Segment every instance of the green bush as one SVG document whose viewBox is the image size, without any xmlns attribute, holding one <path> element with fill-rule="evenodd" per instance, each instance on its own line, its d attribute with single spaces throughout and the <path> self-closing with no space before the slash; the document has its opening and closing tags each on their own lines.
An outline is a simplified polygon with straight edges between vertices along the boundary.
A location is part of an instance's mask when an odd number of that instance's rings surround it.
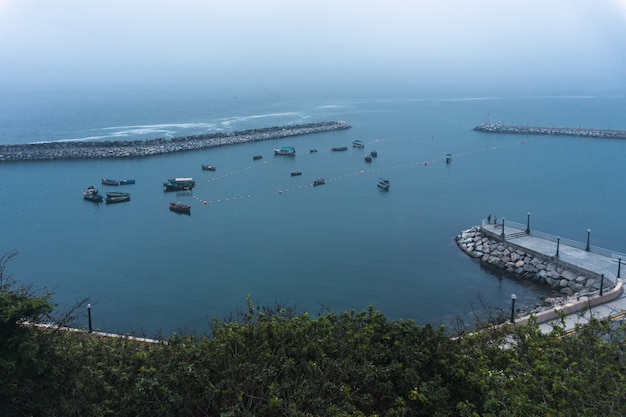
<svg viewBox="0 0 626 417">
<path fill-rule="evenodd" d="M 111 338 L 88 333 L 30 326 L 52 311 L 49 294 L 36 295 L 31 288 L 19 287 L 0 276 L 0 331 L 0 369 L 1 373 L 0 412 L 2 416 L 328 416 L 358 417 L 375 416 L 568 416 L 626 415 L 626 401 L 622 389 L 625 377 L 625 326 L 604 320 L 593 320 L 568 337 L 560 325 L 546 335 L 536 325 L 491 327 L 451 339 L 442 327 L 420 326 L 411 321 L 390 321 L 373 309 L 340 313 L 326 312 L 315 317 L 279 307 L 258 309 L 248 300 L 248 311 L 236 320 L 212 322 L 211 336 L 173 335 L 163 343 L 148 343 L 126 338 Z M 5 258 L 0 259 L 0 273 L 4 270 Z"/>
</svg>

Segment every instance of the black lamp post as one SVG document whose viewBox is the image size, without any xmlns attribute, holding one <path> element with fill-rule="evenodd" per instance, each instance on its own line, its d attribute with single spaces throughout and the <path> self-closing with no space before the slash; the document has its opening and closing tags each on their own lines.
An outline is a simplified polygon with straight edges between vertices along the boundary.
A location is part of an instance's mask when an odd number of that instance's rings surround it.
<svg viewBox="0 0 626 417">
<path fill-rule="evenodd" d="M 604 295 L 603 294 L 604 277 L 604 274 L 601 274 L 600 291 L 600 296 Z"/>
<path fill-rule="evenodd" d="M 501 237 L 504 241 L 505 239 L 505 219 L 503 216 L 502 221 L 502 228 Z"/>
<path fill-rule="evenodd" d="M 516 294 L 511 294 L 512 305 L 511 308 L 511 314 L 510 321 L 513 325 L 515 322 L 515 306 Z"/>
<path fill-rule="evenodd" d="M 621 278 L 621 258 L 618 258 L 618 265 L 617 278 Z"/>
<path fill-rule="evenodd" d="M 89 333 L 92 333 L 92 327 L 91 310 L 91 304 L 89 304 L 87 305 L 88 311 L 88 329 Z"/>
<path fill-rule="evenodd" d="M 586 246 L 585 251 L 590 251 L 590 234 L 591 230 L 589 229 L 587 229 L 587 242 Z"/>
<path fill-rule="evenodd" d="M 527 223 L 526 234 L 530 234 L 530 212 L 527 212 Z"/>
<path fill-rule="evenodd" d="M 558 259 L 559 255 L 559 251 L 560 241 L 560 237 L 557 237 L 557 241 L 556 256 Z"/>
</svg>

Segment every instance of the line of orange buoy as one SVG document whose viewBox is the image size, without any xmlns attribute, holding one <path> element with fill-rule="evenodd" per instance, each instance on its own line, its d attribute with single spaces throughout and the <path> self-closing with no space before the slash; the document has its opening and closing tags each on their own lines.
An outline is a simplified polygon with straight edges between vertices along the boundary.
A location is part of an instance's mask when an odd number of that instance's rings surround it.
<svg viewBox="0 0 626 417">
<path fill-rule="evenodd" d="M 369 172 L 375 172 L 396 169 L 414 167 L 420 165 L 427 167 L 430 164 L 441 164 L 445 163 L 445 158 L 437 158 L 430 160 L 426 160 L 422 162 L 405 163 L 405 164 L 369 168 L 350 173 L 340 176 L 328 179 L 327 181 L 333 182 Z M 471 155 L 477 153 L 502 149 L 517 144 L 515 143 L 510 143 L 486 148 L 482 148 L 453 155 L 456 157 L 462 157 Z M 306 189 L 314 186 L 311 184 L 306 184 L 298 187 L 284 188 L 278 190 L 278 194 L 282 194 L 285 192 Z M 521 143 L 526 143 L 526 140 L 518 142 Z M 383 141 L 384 139 L 379 140 Z"/>
<path fill-rule="evenodd" d="M 213 204 L 230 202 L 231 201 L 235 201 L 239 200 L 248 199 L 252 197 L 251 195 L 243 195 L 223 198 L 221 199 L 212 199 L 214 200 L 208 199 L 203 199 L 196 195 L 192 195 L 194 199 L 200 202 L 204 205 L 208 205 Z"/>
<path fill-rule="evenodd" d="M 221 175 L 210 178 L 205 181 L 197 182 L 196 185 L 201 184 L 206 184 L 217 181 L 222 180 L 234 175 L 242 173 L 249 170 L 265 166 L 273 161 L 261 161 L 263 162 L 253 164 L 244 168 L 226 173 Z"/>
<path fill-rule="evenodd" d="M 234 175 L 242 173 L 257 168 L 265 166 L 273 161 L 261 161 L 263 162 L 256 163 L 241 169 L 229 172 L 225 174 L 208 179 L 205 181 L 201 181 L 196 183 L 196 187 L 199 185 L 207 184 L 221 180 L 223 180 Z M 193 198 L 200 202 L 204 205 L 208 205 L 218 203 L 234 201 L 238 200 L 243 199 L 251 198 L 251 195 L 245 195 L 231 197 L 223 199 L 204 199 L 194 193 Z"/>
<path fill-rule="evenodd" d="M 426 166 L 446 163 L 444 158 L 435 158 L 430 160 L 426 160 L 419 162 L 412 162 L 396 165 L 380 166 L 363 169 L 328 179 L 328 183 L 342 180 L 367 173 L 391 170 L 414 167 L 421 165 Z M 265 166 L 272 162 L 271 160 L 253 164 L 253 165 L 218 176 L 199 183 L 200 184 L 206 184 L 220 180 L 223 180 L 231 176 L 245 172 L 249 170 Z M 193 193 L 193 198 L 205 205 L 211 205 L 253 198 L 250 194 L 217 199 L 204 199 Z M 477 149 L 460 153 L 454 155 L 455 158 L 469 156 L 477 153 L 498 150 L 517 144 L 515 143 L 509 143 L 500 145 Z M 282 188 L 278 189 L 278 195 L 291 192 L 310 188 L 314 188 L 313 183 L 308 183 L 302 185 Z M 378 139 L 372 142 L 382 142 L 388 140 L 396 140 L 400 138 L 391 138 L 389 139 Z M 528 140 L 523 140 L 517 143 L 526 143 Z"/>
</svg>

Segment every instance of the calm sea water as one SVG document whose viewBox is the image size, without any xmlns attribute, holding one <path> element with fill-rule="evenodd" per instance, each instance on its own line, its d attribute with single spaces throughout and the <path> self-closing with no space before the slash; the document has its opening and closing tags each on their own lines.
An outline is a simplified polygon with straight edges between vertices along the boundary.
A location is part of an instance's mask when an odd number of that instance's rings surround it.
<svg viewBox="0 0 626 417">
<path fill-rule="evenodd" d="M 340 98 L 292 99 L 232 97 L 218 99 L 199 93 L 176 95 L 167 91 L 118 91 L 102 93 L 10 92 L 0 99 L 0 143 L 86 139 L 131 139 L 167 137 L 325 120 L 345 120 L 354 127 L 343 131 L 133 160 L 63 161 L 0 164 L 0 212 L 2 216 L 1 253 L 16 249 L 20 254 L 7 268 L 17 280 L 51 290 L 61 310 L 87 297 L 91 300 L 94 327 L 102 330 L 152 335 L 183 330 L 203 334 L 213 318 L 222 318 L 245 307 L 246 293 L 259 306 L 283 305 L 314 313 L 327 308 L 336 312 L 372 306 L 392 319 L 413 319 L 419 323 L 450 324 L 457 318 L 470 322 L 483 305 L 509 309 L 511 292 L 517 294 L 520 306 L 532 306 L 546 291 L 487 271 L 459 251 L 453 237 L 490 214 L 524 223 L 530 211 L 532 228 L 583 242 L 590 227 L 593 244 L 626 253 L 623 209 L 626 197 L 622 178 L 626 178 L 625 141 L 576 138 L 491 135 L 471 131 L 474 126 L 487 120 L 515 124 L 626 129 L 625 97 L 449 98 Z M 92 183 L 103 192 L 119 189 L 100 185 L 100 178 L 136 178 L 136 184 L 118 188 L 131 193 L 131 202 L 113 205 L 83 202 L 81 191 Z M 198 183 L 191 194 L 163 192 L 162 181 L 175 176 L 193 177 Z M 169 212 L 168 201 L 181 201 L 192 205 L 190 216 Z M 273 157 L 273 147 L 295 145 L 296 158 Z M 379 192 L 375 183 L 380 176 L 391 180 L 390 192 Z M 362 157 L 373 149 L 379 153 L 370 165 Z M 353 139 L 365 140 L 365 149 L 350 148 Z M 348 152 L 329 152 L 331 146 L 349 146 Z M 201 163 L 217 166 L 216 172 L 201 171 Z M 326 178 L 325 186 L 312 187 L 315 178 Z M 446 152 L 454 155 L 450 166 L 442 162 Z M 302 176 L 290 177 L 293 170 L 302 171 Z M 265 157 L 260 161 L 251 160 L 257 153 Z M 78 312 L 85 326 L 86 312 Z"/>
</svg>

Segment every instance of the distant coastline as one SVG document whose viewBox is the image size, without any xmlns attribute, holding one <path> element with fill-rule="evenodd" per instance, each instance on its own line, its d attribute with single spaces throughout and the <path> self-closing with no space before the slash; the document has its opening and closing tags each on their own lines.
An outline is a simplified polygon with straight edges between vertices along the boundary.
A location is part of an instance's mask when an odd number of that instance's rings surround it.
<svg viewBox="0 0 626 417">
<path fill-rule="evenodd" d="M 572 136 L 577 136 L 597 138 L 626 139 L 626 131 L 622 130 L 611 130 L 583 128 L 570 128 L 566 127 L 560 128 L 556 128 L 525 126 L 520 126 L 506 125 L 499 123 L 486 123 L 476 126 L 473 130 L 482 132 L 493 133 L 519 134 L 536 135 L 549 135 Z"/>
<path fill-rule="evenodd" d="M 168 139 L 156 139 L 132 141 L 91 141 L 69 142 L 52 142 L 14 145 L 0 145 L 0 162 L 73 159 L 139 158 L 182 151 L 188 151 L 235 144 L 274 139 L 347 129 L 352 127 L 344 121 L 324 121 L 315 123 L 279 126 L 226 133 L 218 133 L 180 137 Z"/>
</svg>

